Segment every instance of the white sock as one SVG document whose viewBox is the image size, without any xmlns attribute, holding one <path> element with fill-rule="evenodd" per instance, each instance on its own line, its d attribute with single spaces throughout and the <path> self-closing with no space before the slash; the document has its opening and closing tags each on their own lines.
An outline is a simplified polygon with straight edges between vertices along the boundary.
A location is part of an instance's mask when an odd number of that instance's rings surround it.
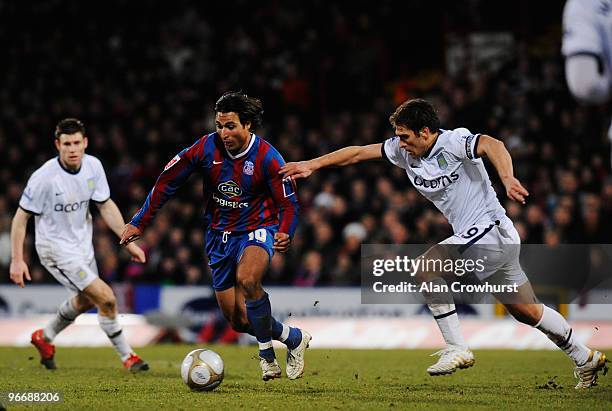
<svg viewBox="0 0 612 411">
<path fill-rule="evenodd" d="M 544 305 L 543 306 L 543 312 L 540 321 L 534 327 L 538 329 L 542 332 L 561 349 L 578 365 L 583 365 L 588 360 L 590 349 L 576 339 L 573 334 L 572 329 L 564 317 L 554 310 Z"/>
<path fill-rule="evenodd" d="M 445 341 L 448 346 L 454 346 L 466 349 L 468 346 L 461 333 L 459 319 L 454 304 L 428 304 L 428 306 L 437 323 L 440 330 Z"/>
<path fill-rule="evenodd" d="M 281 334 L 278 340 L 284 343 L 288 339 L 290 331 L 290 327 L 283 323 L 282 325 L 283 329 Z"/>
<path fill-rule="evenodd" d="M 44 329 L 43 332 L 44 337 L 47 342 L 52 342 L 57 334 L 74 322 L 77 316 L 82 314 L 72 306 L 72 299 L 68 299 L 61 304 L 56 315 Z"/>
<path fill-rule="evenodd" d="M 122 329 L 116 318 L 111 318 L 98 314 L 98 319 L 100 326 L 109 338 L 122 361 L 127 360 L 133 352 L 122 332 Z"/>
</svg>

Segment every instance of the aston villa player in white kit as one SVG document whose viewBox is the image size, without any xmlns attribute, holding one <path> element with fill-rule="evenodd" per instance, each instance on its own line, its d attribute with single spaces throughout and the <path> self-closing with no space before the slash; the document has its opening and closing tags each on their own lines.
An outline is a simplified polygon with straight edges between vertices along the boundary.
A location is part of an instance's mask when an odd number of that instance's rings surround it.
<svg viewBox="0 0 612 411">
<path fill-rule="evenodd" d="M 575 98 L 581 102 L 588 104 L 603 104 L 609 101 L 612 94 L 612 0 L 568 0 L 564 6 L 563 19 L 563 33 L 562 52 L 565 58 L 565 68 L 568 87 Z M 612 123 L 608 132 L 608 138 L 612 143 Z"/>
<path fill-rule="evenodd" d="M 125 368 L 134 372 L 148 370 L 148 366 L 130 347 L 117 320 L 116 298 L 111 288 L 98 277 L 92 241 L 92 219 L 89 209 L 90 202 L 95 202 L 103 219 L 115 234 L 120 235 L 124 224 L 120 211 L 110 197 L 110 191 L 102 164 L 98 159 L 84 153 L 88 143 L 83 124 L 78 119 L 64 119 L 58 123 L 55 132 L 55 145 L 59 153 L 58 157 L 49 160 L 32 174 L 23 193 L 11 227 L 12 258 L 10 266 L 10 279 L 21 287 L 25 286 L 24 279 L 31 280 L 28 267 L 23 258 L 23 248 L 28 220 L 31 215 L 35 215 L 35 246 L 42 265 L 73 295 L 61 305 L 55 318 L 43 329 L 36 330 L 32 335 L 32 343 L 38 350 L 41 356 L 41 362 L 47 369 L 55 369 L 55 346 L 51 343 L 58 333 L 74 322 L 77 316 L 97 306 L 100 327 L 106 333 L 120 357 Z M 134 261 L 145 263 L 145 253 L 133 242 L 127 248 Z"/>
<path fill-rule="evenodd" d="M 501 256 L 486 262 L 485 276 L 478 276 L 483 281 L 489 275 L 501 275 L 503 279 L 518 286 L 519 303 L 502 301 L 509 312 L 519 321 L 539 329 L 576 363 L 575 374 L 579 380 L 577 388 L 587 388 L 596 384 L 598 371 L 605 369 L 606 354 L 587 348 L 574 337 L 571 327 L 560 314 L 538 302 L 528 280 L 519 263 L 518 248 L 520 237 L 497 198 L 481 158 L 485 155 L 492 162 L 504 185 L 509 198 L 523 204 L 528 192 L 514 176 L 511 157 L 501 141 L 483 134 L 472 134 L 468 129 L 441 130 L 435 108 L 425 100 L 417 99 L 404 102 L 389 118 L 397 136 L 378 144 L 346 147 L 315 159 L 285 165 L 280 171 L 286 176 L 305 178 L 318 169 L 330 166 L 344 166 L 368 160 L 385 158 L 394 165 L 403 168 L 414 187 L 437 207 L 452 225 L 454 235 L 440 243 L 458 245 L 488 244 L 509 245 L 498 249 Z M 457 369 L 470 367 L 476 362 L 461 333 L 458 317 L 453 303 L 431 302 L 425 298 L 448 347 L 438 353 L 440 357 L 437 363 L 428 368 L 429 375 L 451 374 Z"/>
</svg>

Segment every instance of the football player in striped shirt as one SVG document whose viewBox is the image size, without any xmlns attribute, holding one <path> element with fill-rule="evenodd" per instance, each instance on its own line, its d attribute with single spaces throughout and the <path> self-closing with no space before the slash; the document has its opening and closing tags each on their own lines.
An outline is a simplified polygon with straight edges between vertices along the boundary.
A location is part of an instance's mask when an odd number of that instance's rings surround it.
<svg viewBox="0 0 612 411">
<path fill-rule="evenodd" d="M 511 156 L 501 141 L 483 134 L 473 134 L 467 129 L 442 130 L 436 111 L 430 103 L 420 98 L 403 102 L 389 118 L 396 135 L 382 143 L 360 146 L 346 147 L 312 160 L 288 164 L 280 170 L 283 175 L 303 179 L 319 168 L 331 166 L 344 166 L 372 159 L 384 159 L 405 170 L 412 185 L 440 210 L 452 226 L 454 234 L 439 244 L 456 246 L 460 253 L 470 252 L 482 245 L 499 245 L 487 255 L 484 272 L 475 273 L 480 280 L 497 279 L 518 286 L 518 294 L 509 302 L 506 297 L 500 301 L 516 319 L 541 331 L 570 357 L 576 363 L 575 374 L 579 379 L 578 388 L 587 388 L 596 384 L 597 373 L 605 368 L 606 358 L 604 353 L 587 348 L 573 335 L 571 327 L 558 312 L 538 302 L 530 283 L 519 262 L 520 236 L 498 200 L 481 157 L 488 157 L 498 173 L 510 199 L 523 204 L 529 193 L 514 176 Z M 441 355 L 437 363 L 427 368 L 430 375 L 450 374 L 461 368 L 471 367 L 474 363 L 474 357 L 461 333 L 455 306 L 450 295 L 442 302 L 434 302 L 424 295 L 448 347 L 436 353 Z M 428 253 L 447 253 L 443 247 L 433 247 Z M 418 273 L 424 278 L 429 273 Z"/>
<path fill-rule="evenodd" d="M 35 215 L 35 247 L 42 265 L 73 295 L 61 305 L 55 318 L 43 329 L 35 330 L 30 341 L 38 349 L 42 364 L 48 369 L 55 369 L 55 347 L 52 343 L 57 334 L 70 325 L 82 313 L 97 306 L 99 325 L 107 335 L 118 353 L 126 369 L 135 372 L 148 370 L 148 366 L 130 347 L 117 319 L 117 307 L 115 295 L 109 285 L 99 278 L 92 241 L 92 220 L 89 208 L 90 202 L 95 203 L 103 219 L 112 231 L 120 235 L 125 223 L 119 210 L 110 197 L 110 191 L 102 164 L 96 157 L 84 153 L 88 143 L 83 123 L 77 119 L 69 118 L 59 122 L 55 131 L 55 145 L 59 153 L 58 157 L 49 160 L 32 174 L 21 197 L 11 228 L 12 258 L 10 268 L 10 275 L 13 282 L 24 288 L 24 278 L 30 280 L 29 270 L 23 258 L 23 249 L 28 219 Z M 134 243 L 127 249 L 133 260 L 144 264 L 146 258 L 143 250 Z"/>
<path fill-rule="evenodd" d="M 296 227 L 299 207 L 294 182 L 289 178 L 282 178 L 278 172 L 285 163 L 278 151 L 268 142 L 253 132 L 262 120 L 263 109 L 261 101 L 239 92 L 226 92 L 216 103 L 216 132 L 205 135 L 171 159 L 165 167 L 141 208 L 124 229 L 121 244 L 127 244 L 140 237 L 160 209 L 193 172 L 199 172 L 203 177 L 206 231 L 206 250 L 213 279 L 213 285 L 218 303 L 225 317 L 236 331 L 249 333 L 257 338 L 263 381 L 281 377 L 281 371 L 272 346 L 273 338 L 287 345 L 287 360 L 286 373 L 289 379 L 301 378 L 304 368 L 304 354 L 311 337 L 306 331 L 284 325 L 272 317 L 269 297 L 262 287 L 262 281 L 274 252 L 287 252 Z"/>
</svg>

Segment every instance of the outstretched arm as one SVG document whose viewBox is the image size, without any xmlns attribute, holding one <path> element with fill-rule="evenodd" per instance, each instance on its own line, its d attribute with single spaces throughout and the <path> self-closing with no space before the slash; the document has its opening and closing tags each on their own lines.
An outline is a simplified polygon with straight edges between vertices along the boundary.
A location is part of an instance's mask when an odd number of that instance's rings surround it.
<svg viewBox="0 0 612 411">
<path fill-rule="evenodd" d="M 23 248 L 26 234 L 27 222 L 31 215 L 20 208 L 18 208 L 12 221 L 10 237 L 11 237 L 11 252 L 10 275 L 11 280 L 22 288 L 24 288 L 24 276 L 29 281 L 31 281 L 28 267 L 23 258 Z"/>
<path fill-rule="evenodd" d="M 506 193 L 509 198 L 525 205 L 525 197 L 530 194 L 513 175 L 513 170 L 512 159 L 503 142 L 487 135 L 480 135 L 476 151 L 478 156 L 485 156 L 489 158 L 497 171 L 506 189 Z"/>
<path fill-rule="evenodd" d="M 158 212 L 163 206 L 175 193 L 178 189 L 190 176 L 202 159 L 203 155 L 203 148 L 208 136 L 205 136 L 197 141 L 190 147 L 183 150 L 168 162 L 164 169 L 158 178 L 153 188 L 149 193 L 143 205 L 133 218 L 125 225 L 120 236 L 120 245 L 128 244 L 138 239 L 142 235 L 144 230 L 152 221 Z"/>
<path fill-rule="evenodd" d="M 293 177 L 294 179 L 305 178 L 309 176 L 315 171 L 321 168 L 332 166 L 344 166 L 354 164 L 363 161 L 382 158 L 382 143 L 378 143 L 364 146 L 349 146 L 327 154 L 317 158 L 305 161 L 288 163 L 282 167 L 279 172 L 286 177 Z"/>
<path fill-rule="evenodd" d="M 124 220 L 117 206 L 112 199 L 110 199 L 102 203 L 97 203 L 97 206 L 103 219 L 111 230 L 119 237 L 121 238 L 124 227 Z M 132 261 L 142 263 L 146 263 L 146 257 L 144 251 L 139 246 L 134 243 L 129 243 L 126 248 L 132 257 Z"/>
</svg>

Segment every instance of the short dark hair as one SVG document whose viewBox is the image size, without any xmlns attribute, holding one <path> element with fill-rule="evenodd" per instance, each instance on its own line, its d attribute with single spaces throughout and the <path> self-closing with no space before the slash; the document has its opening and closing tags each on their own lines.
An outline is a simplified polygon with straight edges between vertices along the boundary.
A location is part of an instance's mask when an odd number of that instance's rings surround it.
<svg viewBox="0 0 612 411">
<path fill-rule="evenodd" d="M 56 125 L 55 132 L 55 139 L 59 139 L 61 134 L 74 134 L 80 132 L 85 137 L 85 127 L 83 123 L 79 120 L 75 118 L 67 118 L 62 120 Z"/>
<path fill-rule="evenodd" d="M 413 100 L 408 100 L 401 104 L 389 118 L 391 125 L 395 127 L 399 126 L 403 126 L 417 133 L 425 127 L 428 127 L 430 131 L 434 133 L 438 131 L 440 127 L 440 121 L 433 105 L 429 102 L 423 99 L 411 99 Z"/>
<path fill-rule="evenodd" d="M 221 96 L 217 101 L 214 108 L 215 112 L 219 112 L 223 113 L 234 112 L 238 115 L 240 121 L 243 125 L 247 122 L 251 122 L 251 129 L 253 130 L 262 124 L 263 106 L 261 100 L 247 95 L 241 92 L 228 91 Z"/>
</svg>

